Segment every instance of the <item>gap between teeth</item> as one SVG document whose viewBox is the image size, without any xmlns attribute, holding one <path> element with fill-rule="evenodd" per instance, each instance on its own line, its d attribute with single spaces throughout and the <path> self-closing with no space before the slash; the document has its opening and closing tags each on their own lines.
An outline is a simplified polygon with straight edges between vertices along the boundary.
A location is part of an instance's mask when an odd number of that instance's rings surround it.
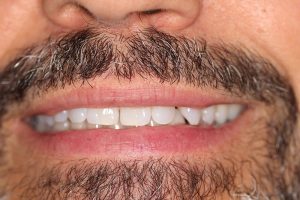
<svg viewBox="0 0 300 200">
<path fill-rule="evenodd" d="M 158 106 L 150 107 L 132 107 L 110 108 L 79 108 L 60 112 L 53 116 L 38 115 L 32 119 L 34 128 L 40 132 L 55 131 L 59 131 L 83 129 L 108 128 L 119 129 L 130 127 L 148 126 L 171 125 L 189 124 L 194 126 L 201 125 L 211 126 L 214 125 L 221 126 L 237 118 L 243 110 L 243 106 L 238 104 L 225 104 L 221 105 L 216 105 L 201 109 L 184 107 L 162 107 Z"/>
</svg>

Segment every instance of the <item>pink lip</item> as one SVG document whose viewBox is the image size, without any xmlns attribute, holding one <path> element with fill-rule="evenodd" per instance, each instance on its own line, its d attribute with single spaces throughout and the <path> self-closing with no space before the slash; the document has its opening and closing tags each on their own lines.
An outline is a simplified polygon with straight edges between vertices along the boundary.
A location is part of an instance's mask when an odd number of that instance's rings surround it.
<svg viewBox="0 0 300 200">
<path fill-rule="evenodd" d="M 101 155 L 102 157 L 109 156 L 138 156 L 158 154 L 166 154 L 183 153 L 199 151 L 203 152 L 212 150 L 212 147 L 216 147 L 224 143 L 238 133 L 241 127 L 246 126 L 246 121 L 251 117 L 243 116 L 239 119 L 220 128 L 209 128 L 190 126 L 171 126 L 149 127 L 143 127 L 120 130 L 106 129 L 87 130 L 77 131 L 68 131 L 60 133 L 39 134 L 34 131 L 23 123 L 14 123 L 19 124 L 15 128 L 22 141 L 48 154 L 52 154 L 64 156 L 77 156 L 75 155 L 96 156 Z M 123 85 L 117 88 L 113 85 L 103 83 L 102 85 L 94 88 L 86 87 L 66 89 L 61 91 L 57 91 L 53 96 L 44 96 L 42 99 L 32 103 L 35 107 L 30 107 L 25 115 L 30 116 L 38 114 L 52 114 L 67 109 L 82 107 L 107 107 L 130 106 L 139 106 L 166 105 L 196 107 L 204 107 L 215 104 L 238 103 L 245 103 L 238 99 L 213 92 L 203 91 L 198 91 L 177 87 L 144 84 L 137 86 L 134 84 Z"/>
</svg>

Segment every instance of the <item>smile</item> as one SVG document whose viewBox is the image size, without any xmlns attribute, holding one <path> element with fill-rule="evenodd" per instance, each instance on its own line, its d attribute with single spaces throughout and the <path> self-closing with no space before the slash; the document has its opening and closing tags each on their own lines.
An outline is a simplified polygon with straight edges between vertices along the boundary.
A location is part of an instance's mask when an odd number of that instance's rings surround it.
<svg viewBox="0 0 300 200">
<path fill-rule="evenodd" d="M 162 107 L 158 106 L 148 107 L 131 107 L 109 108 L 80 108 L 62 111 L 52 116 L 47 116 L 43 115 L 37 116 L 31 119 L 32 124 L 35 129 L 40 132 L 48 132 L 73 130 L 102 128 L 121 129 L 133 127 L 148 126 L 175 125 L 209 126 L 221 126 L 236 119 L 239 116 L 243 109 L 243 105 L 233 104 L 218 105 L 207 107 L 202 109 L 185 107 Z"/>
</svg>

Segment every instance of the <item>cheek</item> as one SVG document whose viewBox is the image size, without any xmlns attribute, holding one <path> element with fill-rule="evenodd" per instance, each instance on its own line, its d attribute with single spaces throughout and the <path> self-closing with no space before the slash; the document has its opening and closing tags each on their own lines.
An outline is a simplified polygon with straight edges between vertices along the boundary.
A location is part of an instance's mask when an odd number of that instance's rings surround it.
<svg viewBox="0 0 300 200">
<path fill-rule="evenodd" d="M 36 43 L 47 37 L 50 33 L 50 29 L 53 29 L 51 24 L 49 24 L 44 16 L 39 4 L 40 4 L 40 0 L 17 0 L 12 3 L 8 0 L 0 1 L 0 61 L 1 59 L 0 67 L 6 64 L 7 60 L 12 59 L 18 51 L 27 48 Z"/>
</svg>

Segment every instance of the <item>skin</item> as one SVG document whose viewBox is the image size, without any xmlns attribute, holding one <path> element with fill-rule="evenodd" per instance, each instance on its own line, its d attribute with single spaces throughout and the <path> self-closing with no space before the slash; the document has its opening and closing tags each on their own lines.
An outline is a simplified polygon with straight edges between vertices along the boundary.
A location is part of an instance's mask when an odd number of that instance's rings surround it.
<svg viewBox="0 0 300 200">
<path fill-rule="evenodd" d="M 249 0 L 242 1 L 238 0 L 214 1 L 210 0 L 204 1 L 196 0 L 156 1 L 120 0 L 116 1 L 102 0 L 82 0 L 74 1 L 86 9 L 89 13 L 74 6 L 67 4 L 67 1 L 59 0 L 17 0 L 13 1 L 7 0 L 1 0 L 0 5 L 0 71 L 7 64 L 23 49 L 42 42 L 50 36 L 54 37 L 61 33 L 70 32 L 80 29 L 90 23 L 98 25 L 104 24 L 112 28 L 114 32 L 129 34 L 132 30 L 153 26 L 162 31 L 175 35 L 182 35 L 192 38 L 204 38 L 209 41 L 214 42 L 223 41 L 242 45 L 257 52 L 274 63 L 278 71 L 290 81 L 297 99 L 300 99 L 300 36 L 300 27 L 299 23 L 300 17 L 300 2 L 296 0 L 291 0 L 287 2 L 276 0 L 267 1 Z M 45 160 L 52 165 L 58 161 L 71 159 L 66 157 L 56 158 L 46 158 L 38 152 L 32 150 L 26 142 L 20 142 L 12 132 L 12 136 L 8 143 L 11 162 L 17 164 L 28 162 L 34 163 L 39 160 Z M 238 158 L 243 157 L 237 152 L 245 152 L 250 155 L 245 145 L 240 145 L 240 139 L 213 150 L 217 154 L 223 151 Z M 134 14 L 141 11 L 153 10 L 154 9 L 166 9 L 166 13 L 160 14 L 148 15 L 141 18 Z M 105 84 L 112 85 L 117 88 L 122 88 L 115 80 L 106 79 Z M 245 169 L 246 182 L 250 184 L 251 180 Z M 295 131 L 296 139 L 300 137 L 298 126 Z M 10 182 L 16 182 L 19 177 L 10 177 Z M 47 97 L 55 96 L 55 92 L 51 90 Z M 244 138 L 241 143 L 247 143 L 252 139 Z M 136 79 L 134 83 L 143 84 L 143 80 Z M 193 151 L 192 158 L 202 153 Z M 38 172 L 41 168 L 42 164 L 34 167 Z M 29 159 L 27 152 L 35 152 Z M 219 196 L 218 199 L 231 199 L 227 196 L 223 197 Z M 210 91 L 205 91 L 207 95 L 215 95 Z M 104 158 L 104 155 L 96 155 L 97 158 Z M 128 159 L 125 155 L 120 159 Z M 298 157 L 292 162 L 298 162 Z M 188 90 L 193 90 L 193 88 L 184 88 Z M 39 104 L 40 99 L 34 101 Z M 235 148 L 228 148 L 228 146 L 235 146 Z M 74 159 L 81 159 L 79 155 Z M 208 152 L 208 157 L 213 153 Z M 140 155 L 144 158 L 148 155 Z M 16 199 L 17 194 L 13 197 Z M 97 82 L 93 83 L 97 86 Z"/>
</svg>

